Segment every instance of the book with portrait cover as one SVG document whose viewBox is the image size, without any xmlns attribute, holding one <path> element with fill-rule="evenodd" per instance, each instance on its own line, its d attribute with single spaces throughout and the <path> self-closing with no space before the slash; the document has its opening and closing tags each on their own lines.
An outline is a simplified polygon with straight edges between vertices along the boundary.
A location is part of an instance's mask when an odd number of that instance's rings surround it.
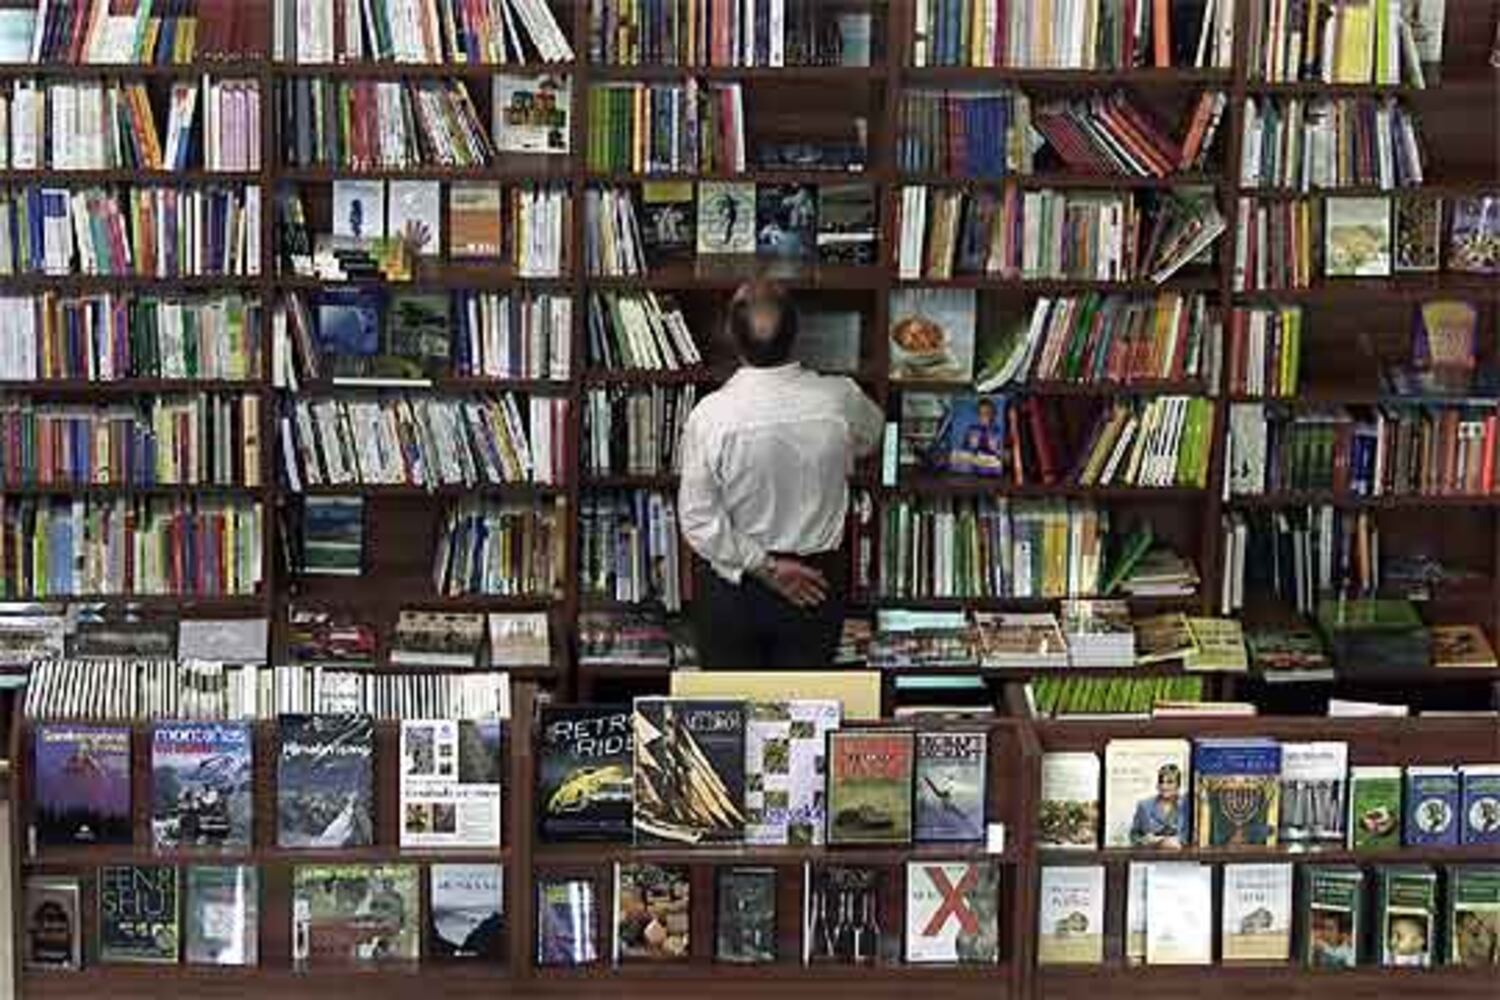
<svg viewBox="0 0 1500 1000">
<path fill-rule="evenodd" d="M 991 862 L 921 862 L 907 863 L 905 959 L 908 963 L 994 964 L 999 958 L 999 868 Z"/>
<path fill-rule="evenodd" d="M 450 959 L 478 959 L 498 962 L 504 959 L 506 940 L 504 918 L 503 866 L 496 864 L 467 864 L 446 863 L 431 865 L 429 869 L 429 896 L 426 955 L 431 958 Z"/>
<path fill-rule="evenodd" d="M 789 701 L 755 701 L 747 704 L 745 781 L 746 843 L 780 845 L 821 845 L 825 829 L 823 793 L 826 782 L 826 733 L 840 725 L 841 707 L 837 700 L 802 699 Z"/>
<path fill-rule="evenodd" d="M 279 753 L 277 777 L 278 846 L 285 848 L 327 848 L 367 846 L 373 843 L 374 815 L 373 788 L 374 726 L 370 715 L 282 715 L 279 720 Z"/>
<path fill-rule="evenodd" d="M 1456 846 L 1459 842 L 1460 776 L 1456 769 L 1449 766 L 1408 766 L 1405 771 L 1403 841 L 1406 846 Z"/>
<path fill-rule="evenodd" d="M 1445 869 L 1445 935 L 1448 964 L 1473 968 L 1500 968 L 1500 865 L 1452 865 Z"/>
<path fill-rule="evenodd" d="M 1500 764 L 1467 764 L 1460 767 L 1460 844 L 1500 844 Z"/>
<path fill-rule="evenodd" d="M 1287 962 L 1291 957 L 1293 905 L 1293 866 L 1289 863 L 1257 863 L 1253 864 L 1226 864 L 1223 868 L 1221 927 L 1221 959 L 1225 962 Z"/>
<path fill-rule="evenodd" d="M 634 829 L 636 843 L 731 843 L 741 841 L 744 832 L 745 734 L 746 707 L 743 701 L 729 701 L 644 697 L 635 699 L 632 718 L 633 744 Z"/>
<path fill-rule="evenodd" d="M 1153 847 L 1165 849 L 1181 849 L 1191 843 L 1191 747 L 1186 739 L 1112 739 L 1106 746 L 1104 765 L 1104 847 Z"/>
<path fill-rule="evenodd" d="M 1378 964 L 1389 967 L 1428 968 L 1437 954 L 1438 904 L 1438 875 L 1432 867 L 1423 865 L 1394 865 L 1376 868 L 1376 891 L 1375 948 Z"/>
<path fill-rule="evenodd" d="M 28 969 L 79 969 L 82 965 L 82 934 L 79 880 L 75 877 L 53 876 L 32 876 L 25 879 L 22 918 L 22 966 Z"/>
<path fill-rule="evenodd" d="M 234 966 L 256 966 L 258 959 L 259 873 L 253 865 L 196 865 L 185 868 L 185 893 L 186 903 L 184 960 L 191 964 Z"/>
<path fill-rule="evenodd" d="M 41 723 L 34 730 L 35 778 L 34 826 L 38 843 L 47 846 L 79 844 L 128 844 L 132 843 L 131 732 L 130 727 Z"/>
<path fill-rule="evenodd" d="M 499 847 L 501 843 L 501 720 L 492 718 L 477 720 L 401 720 L 400 812 L 401 818 L 400 843 L 401 847 Z"/>
<path fill-rule="evenodd" d="M 252 737 L 249 725 L 241 723 L 175 722 L 156 724 L 152 734 L 152 835 L 157 849 L 184 847 L 247 847 L 251 842 L 253 801 L 252 774 Z"/>
<path fill-rule="evenodd" d="M 777 870 L 773 868 L 728 867 L 717 869 L 715 956 L 717 961 L 745 964 L 769 963 L 777 960 Z"/>
<path fill-rule="evenodd" d="M 684 961 L 689 957 L 691 920 L 691 871 L 687 865 L 663 865 L 630 862 L 616 864 L 614 870 L 615 930 L 613 941 L 613 960 L 617 963 L 624 961 Z"/>
<path fill-rule="evenodd" d="M 415 864 L 391 864 L 298 865 L 293 869 L 292 958 L 297 965 L 330 966 L 417 961 L 420 947 L 419 868 Z"/>
<path fill-rule="evenodd" d="M 554 877 L 542 876 L 536 882 L 537 907 L 536 920 L 536 961 L 539 966 L 580 966 L 598 962 L 597 933 L 596 927 L 598 918 L 595 887 L 593 881 L 587 878 Z"/>
<path fill-rule="evenodd" d="M 100 962 L 176 964 L 179 958 L 180 918 L 177 868 L 172 865 L 101 866 L 98 874 L 99 952 Z"/>
<path fill-rule="evenodd" d="M 1199 847 L 1272 847 L 1277 843 L 1281 765 L 1281 747 L 1274 739 L 1199 739 L 1194 743 L 1193 763 L 1196 785 L 1194 792 L 1196 807 L 1195 829 Z"/>
<path fill-rule="evenodd" d="M 987 783 L 987 732 L 930 731 L 917 733 L 916 754 L 914 839 L 918 841 L 977 842 L 984 839 L 986 830 L 985 811 Z"/>
<path fill-rule="evenodd" d="M 1317 968 L 1352 968 L 1358 964 L 1365 924 L 1363 870 L 1354 866 L 1309 866 L 1299 868 L 1300 889 L 1298 918 L 1301 927 L 1302 959 L 1307 966 Z"/>
<path fill-rule="evenodd" d="M 632 756 L 631 707 L 622 705 L 566 706 L 549 705 L 541 707 L 537 773 L 538 833 L 543 843 L 587 840 L 629 841 L 632 833 Z"/>
<path fill-rule="evenodd" d="M 1102 964 L 1104 954 L 1105 868 L 1101 865 L 1049 866 L 1041 868 L 1037 916 L 1038 922 L 1037 961 L 1038 965 Z"/>
<path fill-rule="evenodd" d="M 832 730 L 828 735 L 827 843 L 831 845 L 848 844 L 902 844 L 912 842 L 912 804 L 915 757 L 915 733 L 910 729 L 851 730 Z"/>
</svg>

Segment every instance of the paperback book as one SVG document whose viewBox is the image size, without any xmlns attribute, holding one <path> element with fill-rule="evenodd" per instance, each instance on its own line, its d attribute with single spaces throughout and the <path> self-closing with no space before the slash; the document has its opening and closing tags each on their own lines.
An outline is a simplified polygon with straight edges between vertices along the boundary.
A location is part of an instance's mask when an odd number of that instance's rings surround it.
<svg viewBox="0 0 1500 1000">
<path fill-rule="evenodd" d="M 1101 768 L 1099 756 L 1091 751 L 1077 752 L 1050 752 L 1042 754 L 1038 844 L 1043 847 L 1086 850 L 1098 848 L 1100 833 L 1100 784 Z"/>
<path fill-rule="evenodd" d="M 696 232 L 696 246 L 698 255 L 753 255 L 756 251 L 756 186 L 752 183 L 725 181 L 701 181 L 698 186 Z"/>
<path fill-rule="evenodd" d="M 1345 804 L 1348 745 L 1336 740 L 1303 743 L 1282 743 L 1282 763 L 1278 841 L 1291 852 L 1341 847 L 1345 844 L 1347 809 Z"/>
<path fill-rule="evenodd" d="M 1223 868 L 1221 927 L 1221 958 L 1226 963 L 1287 962 L 1291 956 L 1293 909 L 1293 865 L 1284 863 L 1226 864 Z"/>
<path fill-rule="evenodd" d="M 828 733 L 828 844 L 900 844 L 912 842 L 912 806 L 915 736 L 911 730 L 838 730 Z"/>
<path fill-rule="evenodd" d="M 1459 842 L 1460 776 L 1455 768 L 1444 766 L 1408 766 L 1405 772 L 1403 842 L 1408 846 L 1456 846 Z"/>
<path fill-rule="evenodd" d="M 1448 964 L 1472 968 L 1500 968 L 1500 866 L 1461 865 L 1448 867 L 1446 871 L 1446 908 L 1445 921 Z"/>
<path fill-rule="evenodd" d="M 793 260 L 810 260 L 814 258 L 818 212 L 818 188 L 809 184 L 762 184 L 756 188 L 756 250 L 761 256 Z"/>
<path fill-rule="evenodd" d="M 1351 866 L 1307 866 L 1298 870 L 1302 884 L 1300 893 L 1303 961 L 1309 966 L 1319 968 L 1352 968 L 1358 964 L 1361 940 L 1364 934 L 1364 874 L 1359 868 Z"/>
<path fill-rule="evenodd" d="M 1147 965 L 1209 965 L 1213 958 L 1213 866 L 1194 862 L 1151 863 L 1146 869 L 1146 925 L 1145 960 Z"/>
<path fill-rule="evenodd" d="M 180 915 L 178 871 L 173 865 L 108 865 L 100 867 L 98 874 L 99 956 L 103 963 L 134 963 L 175 964 L 179 961 Z"/>
<path fill-rule="evenodd" d="M 1461 791 L 1460 822 L 1460 843 L 1465 844 L 1500 844 L 1500 764 L 1463 765 L 1460 769 Z"/>
<path fill-rule="evenodd" d="M 892 947 L 896 940 L 889 932 L 881 900 L 886 886 L 885 872 L 877 868 L 847 865 L 814 865 L 809 861 L 804 868 L 803 958 L 805 963 L 868 964 L 882 959 L 895 960 L 900 952 Z"/>
<path fill-rule="evenodd" d="M 1270 847 L 1276 845 L 1279 819 L 1279 791 L 1282 766 L 1280 745 L 1272 739 L 1201 739 L 1194 743 L 1194 758 L 1197 844 L 1201 847 Z"/>
<path fill-rule="evenodd" d="M 438 959 L 478 960 L 500 962 L 507 954 L 504 918 L 504 868 L 497 864 L 469 864 L 443 863 L 429 866 L 429 896 L 426 955 Z"/>
<path fill-rule="evenodd" d="M 297 965 L 340 966 L 417 961 L 420 947 L 419 866 L 412 864 L 348 864 L 324 866 L 297 865 L 293 873 L 292 928 L 292 959 Z"/>
<path fill-rule="evenodd" d="M 632 718 L 634 799 L 633 822 L 637 843 L 733 843 L 744 837 L 745 702 L 650 697 L 636 699 Z"/>
<path fill-rule="evenodd" d="M 613 957 L 615 962 L 640 960 L 653 961 L 685 960 L 689 956 L 691 913 L 691 870 L 685 865 L 661 865 L 642 863 L 616 863 L 614 873 L 615 879 L 614 894 L 616 913 Z"/>
<path fill-rule="evenodd" d="M 402 847 L 499 847 L 501 843 L 501 724 L 499 719 L 476 720 L 403 720 L 401 724 L 401 765 L 400 788 L 402 823 L 400 841 Z"/>
<path fill-rule="evenodd" d="M 598 915 L 594 882 L 589 878 L 543 877 L 537 879 L 536 960 L 540 966 L 581 966 L 598 962 L 597 933 Z"/>
<path fill-rule="evenodd" d="M 330 848 L 367 846 L 373 843 L 374 817 L 373 787 L 374 721 L 367 715 L 281 715 L 279 722 L 279 753 L 277 777 L 278 846 L 285 848 Z"/>
<path fill-rule="evenodd" d="M 81 922 L 80 886 L 77 878 L 58 876 L 33 876 L 25 879 L 22 917 L 22 966 L 28 969 L 57 969 L 76 970 L 82 967 L 82 948 L 83 930 Z"/>
<path fill-rule="evenodd" d="M 1349 845 L 1354 850 L 1381 850 L 1398 848 L 1401 842 L 1402 812 L 1402 772 L 1400 767 L 1372 766 L 1352 766 L 1349 770 L 1349 817 L 1348 821 Z"/>
<path fill-rule="evenodd" d="M 741 964 L 758 964 L 775 962 L 777 958 L 777 869 L 730 867 L 717 869 L 715 960 Z"/>
<path fill-rule="evenodd" d="M 979 842 L 985 838 L 987 774 L 987 733 L 982 731 L 967 733 L 947 731 L 917 733 L 915 782 L 916 790 L 914 839 L 920 842 Z"/>
<path fill-rule="evenodd" d="M 1381 966 L 1425 968 L 1431 966 L 1437 949 L 1438 907 L 1437 872 L 1428 866 L 1402 865 L 1379 868 L 1376 873 L 1376 953 Z"/>
<path fill-rule="evenodd" d="M 999 959 L 999 868 L 990 862 L 959 863 L 909 862 L 907 866 L 906 935 L 905 959 L 908 963 L 993 964 Z"/>
<path fill-rule="evenodd" d="M 538 832 L 543 843 L 581 840 L 630 840 L 632 829 L 632 756 L 631 711 L 628 706 L 546 706 L 541 707 L 539 726 L 541 732 L 537 770 Z"/>
<path fill-rule="evenodd" d="M 912 380 L 965 383 L 972 379 L 976 323 L 976 293 L 969 289 L 928 289 L 900 289 L 891 293 L 889 330 L 891 378 L 895 381 Z"/>
<path fill-rule="evenodd" d="M 1037 960 L 1039 965 L 1102 964 L 1104 956 L 1105 868 L 1101 865 L 1051 866 L 1041 868 L 1038 898 L 1038 927 Z"/>
<path fill-rule="evenodd" d="M 156 724 L 152 736 L 152 829 L 155 848 L 206 847 L 242 848 L 251 845 L 253 800 L 252 737 L 249 725 L 236 723 L 179 723 Z"/>
<path fill-rule="evenodd" d="M 1171 850 L 1181 849 L 1189 844 L 1191 835 L 1190 762 L 1191 749 L 1188 741 L 1179 739 L 1113 739 L 1106 745 L 1104 769 L 1105 847 L 1153 847 Z"/>
<path fill-rule="evenodd" d="M 36 786 L 34 823 L 38 844 L 52 846 L 79 844 L 128 844 L 132 843 L 131 800 L 131 730 L 127 727 L 98 726 L 46 723 L 36 726 L 34 740 Z"/>
<path fill-rule="evenodd" d="M 756 701 L 747 704 L 745 751 L 745 842 L 752 844 L 819 846 L 823 841 L 825 825 L 823 793 L 826 782 L 826 734 L 839 726 L 842 711 L 839 701 L 805 699 L 789 701 Z"/>
<path fill-rule="evenodd" d="M 194 865 L 184 869 L 186 908 L 184 958 L 187 963 L 226 966 L 254 966 L 258 964 L 259 872 L 253 865 Z"/>
</svg>

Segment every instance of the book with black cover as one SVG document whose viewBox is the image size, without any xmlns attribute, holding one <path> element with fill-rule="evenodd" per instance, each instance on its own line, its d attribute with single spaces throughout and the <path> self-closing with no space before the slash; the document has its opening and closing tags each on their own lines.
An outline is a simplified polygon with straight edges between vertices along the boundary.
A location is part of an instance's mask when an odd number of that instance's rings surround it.
<svg viewBox="0 0 1500 1000">
<path fill-rule="evenodd" d="M 127 865 L 123 866 L 104 866 L 99 869 L 98 901 L 99 915 L 99 954 L 101 962 L 176 964 L 179 956 L 180 920 L 177 868 L 172 865 Z"/>
<path fill-rule="evenodd" d="M 738 701 L 696 700 L 648 697 L 636 699 L 632 721 L 634 743 L 634 826 L 637 843 L 721 843 L 741 841 L 744 832 L 745 704 Z"/>
<path fill-rule="evenodd" d="M 632 760 L 631 709 L 627 706 L 544 706 L 541 710 L 537 773 L 538 833 L 543 842 L 590 840 L 630 840 L 632 828 Z"/>
<path fill-rule="evenodd" d="M 286 848 L 326 848 L 367 846 L 373 843 L 374 815 L 373 789 L 374 727 L 370 715 L 284 715 L 280 718 L 277 784 L 278 846 Z"/>
<path fill-rule="evenodd" d="M 762 184 L 757 187 L 756 198 L 757 253 L 766 256 L 796 260 L 810 259 L 814 256 L 818 211 L 817 187 L 807 184 Z"/>
<path fill-rule="evenodd" d="M 728 867 L 717 870 L 715 958 L 719 961 L 745 964 L 768 963 L 777 960 L 777 870 L 773 868 Z"/>
</svg>

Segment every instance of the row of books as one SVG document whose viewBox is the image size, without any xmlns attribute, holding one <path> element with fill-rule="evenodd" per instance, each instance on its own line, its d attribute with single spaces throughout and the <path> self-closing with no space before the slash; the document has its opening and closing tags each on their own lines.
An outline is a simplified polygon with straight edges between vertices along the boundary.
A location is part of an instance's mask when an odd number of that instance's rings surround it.
<svg viewBox="0 0 1500 1000">
<path fill-rule="evenodd" d="M 1386 190 L 1423 184 L 1425 156 L 1416 117 L 1395 98 L 1284 98 L 1246 99 L 1243 129 L 1241 183 L 1244 187 L 1291 188 L 1301 190 L 1375 186 Z"/>
<path fill-rule="evenodd" d="M 1034 157 L 1031 141 L 1032 114 L 1030 97 L 1022 90 L 980 91 L 926 90 L 911 88 L 903 90 L 899 99 L 896 144 L 896 169 L 907 173 L 984 178 L 1031 173 Z"/>
<path fill-rule="evenodd" d="M 271 677 L 273 714 L 366 714 L 380 720 L 428 719 L 480 720 L 507 715 L 509 677 L 504 673 L 469 671 L 457 673 L 376 673 L 365 670 L 330 667 L 279 666 L 260 672 Z"/>
<path fill-rule="evenodd" d="M 1067 719 L 1077 717 L 1100 717 L 1144 719 L 1180 717 L 1222 712 L 1224 703 L 1207 701 L 1205 677 L 1167 674 L 1163 675 L 1100 677 L 1088 675 L 1086 671 L 1071 671 L 1063 675 L 1051 674 L 1033 675 L 1022 688 L 1030 717 L 1041 719 Z"/>
<path fill-rule="evenodd" d="M 7 598 L 106 595 L 250 596 L 258 591 L 263 579 L 263 515 L 261 504 L 235 501 L 109 500 L 6 500 L 0 496 L 0 590 Z"/>
<path fill-rule="evenodd" d="M 415 64 L 494 64 L 573 61 L 575 55 L 549 0 L 375 0 L 369 3 L 352 0 L 275 0 L 273 37 L 275 60 L 307 65 L 370 61 Z"/>
<path fill-rule="evenodd" d="M 160 278 L 200 276 L 255 276 L 260 272 L 261 201 L 259 185 L 194 189 L 133 186 L 75 189 L 31 187 L 0 190 L 0 274 L 39 273 L 50 275 L 130 275 Z"/>
<path fill-rule="evenodd" d="M 1230 312 L 1225 367 L 1227 393 L 1238 395 L 1287 397 L 1296 396 L 1300 374 L 1300 357 L 1304 316 L 1300 306 L 1238 307 Z"/>
<path fill-rule="evenodd" d="M 558 397 L 520 397 L 507 393 L 494 396 L 446 397 L 420 395 L 309 399 L 299 397 L 281 423 L 286 476 L 292 487 L 334 485 L 404 485 L 428 488 L 514 483 L 560 484 L 567 473 L 564 453 L 568 400 Z"/>
<path fill-rule="evenodd" d="M 465 501 L 448 510 L 440 527 L 433 565 L 434 591 L 441 596 L 484 595 L 553 599 L 561 592 L 566 551 L 566 505 L 562 497 L 550 504 L 539 503 L 528 505 Z"/>
<path fill-rule="evenodd" d="M 283 162 L 292 167 L 330 167 L 352 170 L 400 169 L 423 166 L 476 167 L 492 164 L 496 155 L 495 145 L 478 114 L 464 80 L 337 80 L 328 78 L 302 77 L 282 83 L 279 99 Z"/>
<path fill-rule="evenodd" d="M 1201 255 L 1225 231 L 1224 219 L 1207 194 L 1184 191 L 1147 194 L 1045 190 L 1021 191 L 1010 183 L 1000 192 L 903 186 L 898 208 L 896 263 L 901 279 L 947 279 L 956 273 L 997 274 L 1007 278 L 1113 281 L 1144 280 L 1161 283 Z"/>
<path fill-rule="evenodd" d="M 587 358 L 590 368 L 608 370 L 676 370 L 701 365 L 703 360 L 686 320 L 674 299 L 651 290 L 618 292 L 590 290 L 587 317 Z"/>
<path fill-rule="evenodd" d="M 587 597 L 629 604 L 657 603 L 668 611 L 680 611 L 685 597 L 691 597 L 691 566 L 682 547 L 678 525 L 675 498 L 655 490 L 593 491 L 580 500 L 578 531 L 580 591 Z"/>
<path fill-rule="evenodd" d="M 1206 165 L 1228 97 L 1222 92 L 1204 91 L 1186 118 L 1180 138 L 1176 138 L 1144 108 L 1138 106 L 1125 92 L 1117 91 L 1105 96 L 1066 102 L 1050 102 L 1038 105 L 1034 113 L 1034 126 L 1069 170 L 1092 174 L 1164 177 L 1179 171 L 1202 170 Z"/>
<path fill-rule="evenodd" d="M 183 298 L 107 293 L 88 296 L 64 296 L 50 292 L 37 296 L 0 298 L 0 380 L 21 382 L 70 381 L 109 382 L 132 379 L 158 379 L 252 381 L 260 376 L 261 307 L 258 300 L 234 294 Z"/>
<path fill-rule="evenodd" d="M 638 389 L 589 389 L 584 399 L 581 468 L 587 474 L 602 476 L 614 475 L 653 476 L 678 471 L 681 459 L 681 435 L 697 397 L 697 386 L 654 386 Z"/>
<path fill-rule="evenodd" d="M 1225 515 L 1222 526 L 1223 548 L 1221 607 L 1228 613 L 1244 609 L 1247 591 L 1267 593 L 1302 615 L 1314 615 L 1322 595 L 1373 596 L 1382 584 L 1381 540 L 1378 521 L 1367 511 L 1346 511 L 1327 505 L 1277 511 L 1234 511 Z M 1285 680 L 1328 680 L 1334 677 L 1330 660 L 1321 654 L 1314 662 L 1299 664 L 1297 673 L 1279 673 Z"/>
<path fill-rule="evenodd" d="M 1234 495 L 1310 490 L 1355 496 L 1481 494 L 1493 492 L 1497 417 L 1493 407 L 1461 406 L 1347 408 L 1337 407 L 1288 412 L 1266 404 L 1234 404 L 1229 415 L 1229 492 Z"/>
<path fill-rule="evenodd" d="M 588 611 L 580 613 L 578 620 L 578 664 L 589 667 L 674 669 L 691 667 L 697 664 L 696 650 L 688 622 L 681 618 L 670 618 L 662 611 L 652 608 L 633 608 L 627 611 Z"/>
<path fill-rule="evenodd" d="M 25 882 L 23 918 L 27 931 L 22 963 L 29 970 L 78 970 L 96 958 L 101 964 L 139 963 L 253 967 L 261 965 L 260 922 L 264 914 L 261 869 L 245 864 L 147 865 L 103 866 L 92 874 L 98 921 L 88 921 L 83 912 L 90 878 L 73 875 L 32 875 Z M 423 865 L 413 864 L 295 865 L 290 876 L 295 936 L 301 948 L 294 960 L 299 966 L 373 963 L 378 952 L 381 961 L 415 962 L 421 954 L 440 961 L 463 960 L 500 961 L 505 953 L 502 919 L 504 901 L 502 865 L 483 863 L 428 863 L 425 895 L 421 890 Z M 378 922 L 368 918 L 373 906 L 384 915 Z M 421 906 L 424 894 L 428 908 L 424 919 Z M 86 940 L 84 927 L 96 929 Z"/>
<path fill-rule="evenodd" d="M 269 21 L 266 0 L 197 0 L 160 7 L 148 5 L 121 10 L 106 0 L 43 0 L 32 7 L 7 11 L 6 37 L 14 47 L 4 61 L 40 64 L 189 64 L 199 60 L 233 60 L 263 58 L 268 48 L 265 28 Z"/>
<path fill-rule="evenodd" d="M 923 0 L 913 6 L 913 66 L 957 66 L 1093 70 L 1147 68 L 1229 68 L 1234 54 L 1235 6 L 1223 0 L 1190 0 L 1184 3 L 1138 2 L 1131 0 L 1063 0 L 1049 9 L 1014 0 Z"/>
<path fill-rule="evenodd" d="M 1495 966 L 1494 948 L 1487 944 L 1500 902 L 1500 868 L 1454 864 L 1443 869 L 1446 892 L 1439 894 L 1439 871 L 1424 865 L 1378 866 L 1370 879 L 1358 865 L 1302 865 L 1294 867 L 1291 863 L 1223 864 L 1218 921 L 1214 920 L 1216 865 L 1198 862 L 1132 862 L 1129 866 L 1125 905 L 1124 961 L 1131 965 L 1210 966 L 1217 959 L 1225 965 L 1299 963 L 1313 969 L 1332 970 L 1369 966 L 1420 970 L 1442 965 L 1482 969 Z M 1106 960 L 1102 924 L 1106 902 L 1105 867 L 1091 865 L 1041 868 L 1038 961 L 1042 965 L 1100 965 Z M 1090 929 L 1077 934 L 1062 928 L 1070 919 Z"/>
<path fill-rule="evenodd" d="M 161 396 L 136 404 L 95 405 L 38 403 L 26 398 L 0 401 L 0 485 L 11 489 L 24 487 L 202 485 L 258 487 L 261 483 L 260 400 L 259 394 L 230 395 L 201 394 L 189 396 Z"/>
<path fill-rule="evenodd" d="M 746 165 L 745 118 L 742 84 L 736 83 L 703 83 L 691 77 L 683 83 L 648 83 L 624 82 L 593 86 L 589 94 L 586 162 L 590 171 L 645 173 L 743 172 Z"/>
<path fill-rule="evenodd" d="M 33 718 L 115 720 L 162 718 L 205 720 L 241 718 L 255 714 L 258 681 L 256 669 L 218 660 L 178 659 L 87 655 L 82 657 L 40 659 L 31 664 L 25 703 L 27 714 Z"/>
<path fill-rule="evenodd" d="M 870 11 L 857 6 L 827 9 L 815 0 L 767 0 L 747 7 L 727 0 L 648 0 L 623 4 L 613 1 L 589 5 L 589 59 L 594 64 L 641 65 L 779 67 L 815 65 L 869 66 L 874 22 Z"/>
<path fill-rule="evenodd" d="M 1305 81 L 1338 84 L 1412 85 L 1419 88 L 1438 76 L 1442 60 L 1446 0 L 1402 4 L 1397 0 L 1375 0 L 1371 3 L 1319 5 L 1290 4 L 1283 0 L 1251 0 L 1248 26 L 1251 79 L 1274 83 Z"/>
<path fill-rule="evenodd" d="M 490 668 L 547 666 L 552 662 L 550 619 L 546 611 L 470 612 L 401 609 L 387 643 L 383 644 L 377 625 L 346 613 L 293 607 L 288 614 L 287 656 L 293 665 L 351 670 L 357 672 L 379 664 L 381 648 L 386 648 L 386 662 L 397 667 Z"/>
</svg>

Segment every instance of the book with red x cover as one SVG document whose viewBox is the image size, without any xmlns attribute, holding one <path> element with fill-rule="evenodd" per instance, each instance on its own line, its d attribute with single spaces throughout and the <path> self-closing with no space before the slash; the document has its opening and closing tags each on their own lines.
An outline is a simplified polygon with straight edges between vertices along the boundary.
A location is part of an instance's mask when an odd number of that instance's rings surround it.
<svg viewBox="0 0 1500 1000">
<path fill-rule="evenodd" d="M 999 869 L 991 862 L 948 862 L 922 861 L 907 863 L 907 897 L 906 962 L 913 963 L 993 964 L 999 960 Z"/>
</svg>

